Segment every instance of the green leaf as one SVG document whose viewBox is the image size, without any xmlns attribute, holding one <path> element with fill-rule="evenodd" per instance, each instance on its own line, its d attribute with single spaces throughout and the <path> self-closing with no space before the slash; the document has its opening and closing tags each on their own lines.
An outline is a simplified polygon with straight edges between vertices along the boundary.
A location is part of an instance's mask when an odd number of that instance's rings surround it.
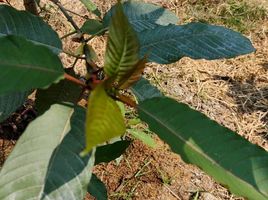
<svg viewBox="0 0 268 200">
<path fill-rule="evenodd" d="M 81 28 L 81 31 L 84 33 L 91 35 L 100 35 L 107 29 L 105 29 L 100 21 L 93 19 L 89 19 L 86 21 L 85 22 Z"/>
<path fill-rule="evenodd" d="M 74 109 L 70 106 L 58 105 L 54 105 L 46 113 L 38 118 L 29 125 L 17 143 L 14 149 L 8 158 L 0 172 L 0 199 L 6 200 L 17 199 L 34 199 L 38 200 L 45 199 L 64 199 L 79 200 L 83 199 L 86 193 L 88 184 L 91 177 L 92 168 L 94 163 L 94 152 L 89 156 L 83 158 L 79 157 L 79 153 L 84 147 L 84 131 L 83 120 L 85 117 L 85 110 L 81 108 Z"/>
<path fill-rule="evenodd" d="M 155 148 L 156 146 L 156 144 L 153 138 L 148 134 L 144 132 L 131 129 L 129 129 L 128 132 L 137 139 L 141 141 L 148 146 L 152 148 Z"/>
<path fill-rule="evenodd" d="M 80 155 L 85 155 L 94 147 L 99 144 L 101 144 L 108 140 L 109 140 L 117 136 L 122 136 L 125 132 L 125 126 L 124 119 L 122 116 L 120 109 L 117 104 L 112 98 L 108 96 L 106 92 L 103 84 L 99 84 L 93 91 L 90 95 L 88 103 L 86 122 L 86 146 L 85 150 Z"/>
<path fill-rule="evenodd" d="M 154 29 L 157 25 L 157 24 L 165 26 L 165 25 L 172 24 L 177 24 L 178 20 L 178 17 L 172 12 L 159 6 L 149 3 L 137 2 L 133 1 L 129 1 L 123 3 L 124 14 L 126 15 L 130 23 L 136 32 L 140 32 L 147 29 Z M 113 6 L 106 14 L 104 17 L 104 22 L 105 26 L 108 26 L 110 22 L 111 18 L 115 11 L 115 6 Z"/>
<path fill-rule="evenodd" d="M 112 21 L 109 27 L 109 34 L 107 48 L 105 56 L 105 61 L 104 70 L 106 74 L 109 77 L 115 78 L 117 82 L 118 81 L 126 76 L 129 72 L 137 63 L 139 59 L 138 56 L 139 47 L 138 44 L 138 40 L 133 29 L 131 27 L 124 14 L 122 9 L 122 5 L 118 2 L 115 13 L 112 18 Z"/>
<path fill-rule="evenodd" d="M 238 195 L 244 196 L 252 200 L 263 200 L 268 199 L 268 153 L 264 150 L 257 146 L 252 144 L 237 134 L 211 120 L 203 114 L 192 109 L 188 106 L 166 97 L 155 97 L 157 98 L 148 99 L 140 103 L 138 107 L 140 118 L 148 124 L 151 130 L 158 134 L 161 139 L 170 145 L 173 151 L 181 155 L 184 160 L 198 166 L 213 177 L 222 184 L 227 185 L 232 192 Z"/>
<path fill-rule="evenodd" d="M 131 143 L 131 141 L 124 140 L 122 141 L 118 141 L 111 144 L 103 145 L 104 146 L 97 147 L 95 157 L 95 165 L 96 165 L 103 162 L 107 163 L 113 160 L 114 160 L 122 155 L 129 146 Z"/>
<path fill-rule="evenodd" d="M 29 94 L 29 92 L 13 92 L 15 93 L 11 93 L 0 95 L 0 122 L 4 121 L 7 118 L 18 108 L 24 103 L 27 98 L 27 97 Z"/>
<path fill-rule="evenodd" d="M 152 30 L 146 30 L 138 34 L 140 45 L 140 57 L 148 55 L 148 61 L 164 64 L 172 63 L 177 61 L 183 57 L 189 57 L 195 59 L 206 59 L 210 60 L 224 58 L 231 58 L 240 55 L 251 53 L 255 50 L 249 39 L 248 39 L 239 33 L 223 27 L 199 23 L 190 23 L 190 24 L 179 26 L 174 25 L 164 26 L 159 25 Z"/>
<path fill-rule="evenodd" d="M 93 13 L 99 17 L 101 17 L 101 14 L 99 10 L 95 4 L 90 0 L 80 0 L 85 6 L 86 7 L 88 11 Z"/>
<path fill-rule="evenodd" d="M 88 192 L 98 200 L 107 200 L 108 198 L 106 187 L 103 182 L 99 179 L 98 178 L 95 174 L 92 174 L 91 181 L 90 179 L 90 184 L 88 186 Z"/>
<path fill-rule="evenodd" d="M 62 48 L 62 44 L 56 32 L 47 24 L 40 18 L 25 11 L 19 11 L 9 6 L 4 5 L 0 5 L 0 36 L 13 35 L 20 36 L 25 38 L 35 43 L 43 45 L 53 50 L 53 52 L 57 53 L 61 52 Z"/>
<path fill-rule="evenodd" d="M 131 89 L 134 94 L 136 97 L 138 101 L 143 101 L 147 99 L 149 99 L 155 97 L 161 97 L 164 95 L 154 86 L 152 86 L 148 80 L 144 78 L 141 78 L 138 82 L 133 85 Z"/>
<path fill-rule="evenodd" d="M 8 92 L 21 91 L 26 91 L 35 88 L 43 88 L 49 86 L 51 83 L 56 82 L 63 78 L 64 71 L 61 62 L 58 57 L 54 54 L 47 48 L 43 46 L 35 44 L 22 38 L 15 36 L 7 36 L 3 37 L 0 37 L 0 71 L 1 69 L 0 78 L 0 95 Z"/>
<path fill-rule="evenodd" d="M 37 90 L 36 97 L 36 107 L 39 114 L 39 115 L 43 113 L 47 110 L 48 110 L 51 105 L 56 103 L 60 103 L 69 102 L 76 104 L 82 91 L 82 88 L 78 85 L 71 82 L 65 79 L 59 82 L 59 83 L 51 85 L 49 88 L 45 89 L 41 89 Z"/>
</svg>

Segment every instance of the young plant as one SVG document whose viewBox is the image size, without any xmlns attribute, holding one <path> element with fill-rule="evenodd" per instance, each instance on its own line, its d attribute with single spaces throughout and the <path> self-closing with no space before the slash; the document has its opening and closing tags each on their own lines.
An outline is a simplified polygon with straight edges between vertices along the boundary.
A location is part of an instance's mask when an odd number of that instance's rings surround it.
<svg viewBox="0 0 268 200">
<path fill-rule="evenodd" d="M 184 25 L 176 25 L 178 19 L 171 11 L 149 3 L 127 1 L 122 4 L 119 2 L 109 10 L 101 20 L 89 19 L 80 29 L 57 0 L 51 0 L 63 13 L 75 28 L 76 40 L 81 43 L 77 59 L 85 59 L 88 72 L 86 83 L 77 79 L 71 70 L 64 69 L 58 55 L 62 50 L 62 44 L 57 34 L 40 18 L 24 11 L 18 11 L 6 5 L 0 5 L 0 120 L 4 120 L 18 107 L 32 90 L 36 90 L 36 105 L 40 116 L 29 125 L 18 141 L 14 149 L 6 161 L 0 172 L 0 199 L 14 199 L 18 200 L 33 199 L 84 199 L 86 192 L 90 192 L 99 198 L 107 198 L 107 194 L 103 195 L 95 189 L 103 186 L 95 175 L 91 181 L 93 165 L 102 162 L 107 162 L 116 158 L 127 148 L 130 142 L 122 140 L 109 145 L 102 145 L 113 138 L 124 135 L 126 129 L 124 118 L 116 101 L 120 101 L 137 109 L 140 119 L 148 124 L 150 129 L 155 133 L 186 161 L 197 165 L 221 183 L 227 185 L 233 193 L 255 200 L 264 200 L 268 198 L 268 153 L 249 142 L 230 130 L 221 126 L 204 115 L 179 102 L 165 96 L 141 76 L 147 62 L 166 64 L 173 63 L 186 56 L 195 59 L 212 59 L 229 58 L 255 51 L 250 41 L 239 33 L 222 27 L 200 23 L 192 23 Z M 105 65 L 100 68 L 93 62 L 92 49 L 89 45 L 92 38 L 106 33 L 108 29 L 108 42 L 105 55 Z M 90 91 L 87 108 L 76 105 L 85 89 Z M 80 0 L 85 4 L 89 11 L 101 16 L 96 6 L 90 1 Z M 131 89 L 138 102 L 121 91 Z"/>
</svg>

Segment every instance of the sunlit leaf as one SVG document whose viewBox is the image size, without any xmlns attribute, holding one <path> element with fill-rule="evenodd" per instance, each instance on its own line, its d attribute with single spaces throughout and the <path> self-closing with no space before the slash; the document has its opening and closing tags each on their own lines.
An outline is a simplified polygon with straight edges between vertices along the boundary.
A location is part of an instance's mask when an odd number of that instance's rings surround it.
<svg viewBox="0 0 268 200">
<path fill-rule="evenodd" d="M 33 15 L 28 12 L 24 11 L 18 11 L 10 6 L 4 5 L 0 5 L 0 37 L 10 35 L 20 36 L 37 44 L 45 46 L 49 48 L 54 52 L 57 53 L 61 52 L 62 48 L 62 44 L 56 32 L 47 24 L 40 17 Z"/>
<path fill-rule="evenodd" d="M 172 12 L 160 6 L 149 3 L 134 1 L 127 1 L 123 3 L 123 8 L 124 12 L 133 28 L 136 32 L 140 32 L 147 29 L 154 29 L 157 25 L 161 25 L 165 26 L 169 24 L 177 24 L 178 20 L 179 20 L 175 13 Z M 115 11 L 115 6 L 113 6 L 106 14 L 104 17 L 104 26 L 108 26 L 111 20 L 111 18 Z"/>
<path fill-rule="evenodd" d="M 138 56 L 139 45 L 138 44 L 138 40 L 134 31 L 131 27 L 127 19 L 122 10 L 122 6 L 119 2 L 116 7 L 115 13 L 112 17 L 112 21 L 109 27 L 109 34 L 107 48 L 105 56 L 105 60 L 104 71 L 108 77 L 112 77 L 117 81 L 126 76 L 133 67 L 135 67 L 139 59 Z"/>
<path fill-rule="evenodd" d="M 0 200 L 26 200 L 33 199 L 38 200 L 49 199 L 53 200 L 60 199 L 80 200 L 85 197 L 92 170 L 94 163 L 94 151 L 88 156 L 82 158 L 78 155 L 85 145 L 84 134 L 84 129 L 85 109 L 81 108 L 74 108 L 69 105 L 53 105 L 46 113 L 35 120 L 29 125 L 23 134 L 19 139 L 14 149 L 6 161 L 0 172 Z"/>
<path fill-rule="evenodd" d="M 106 93 L 104 85 L 100 83 L 96 88 L 90 95 L 88 103 L 86 122 L 86 147 L 82 154 L 83 155 L 87 154 L 92 148 L 99 144 L 101 144 L 110 139 L 114 138 L 114 137 L 123 135 L 125 132 L 125 125 L 123 117 L 121 113 L 120 109 L 115 101 L 110 97 Z"/>
</svg>

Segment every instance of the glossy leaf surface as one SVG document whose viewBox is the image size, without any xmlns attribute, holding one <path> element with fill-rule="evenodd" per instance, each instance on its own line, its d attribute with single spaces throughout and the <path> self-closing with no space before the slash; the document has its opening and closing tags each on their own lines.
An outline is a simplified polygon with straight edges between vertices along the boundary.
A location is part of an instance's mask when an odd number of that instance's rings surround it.
<svg viewBox="0 0 268 200">
<path fill-rule="evenodd" d="M 7 36 L 3 37 L 0 37 L 0 79 L 0 95 L 8 92 L 21 91 L 27 91 L 34 88 L 42 88 L 47 87 L 54 82 L 57 82 L 64 77 L 63 76 L 64 71 L 61 62 L 58 57 L 54 54 L 47 48 L 43 46 L 35 44 L 20 37 L 12 36 Z"/>
<path fill-rule="evenodd" d="M 33 15 L 28 12 L 24 11 L 18 11 L 10 6 L 4 5 L 0 5 L 0 37 L 10 35 L 14 35 L 23 37 L 37 44 L 45 46 L 54 51 L 52 52 L 58 53 L 62 50 L 62 46 L 61 41 L 55 31 L 39 17 Z"/>
</svg>

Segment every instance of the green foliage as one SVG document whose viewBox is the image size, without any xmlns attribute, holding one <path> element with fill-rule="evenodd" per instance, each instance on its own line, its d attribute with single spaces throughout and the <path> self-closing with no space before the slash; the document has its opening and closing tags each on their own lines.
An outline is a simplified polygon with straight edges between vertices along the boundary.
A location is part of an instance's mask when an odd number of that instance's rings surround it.
<svg viewBox="0 0 268 200">
<path fill-rule="evenodd" d="M 61 42 L 56 32 L 40 18 L 25 11 L 18 11 L 11 7 L 4 5 L 0 5 L 0 37 L 8 35 L 13 35 L 20 36 L 37 44 L 43 45 L 49 47 L 53 52 L 57 53 L 61 52 L 62 46 Z"/>
<path fill-rule="evenodd" d="M 177 16 L 172 12 L 159 6 L 153 4 L 140 2 L 131 1 L 127 1 L 122 4 L 124 12 L 124 13 L 127 17 L 129 22 L 132 26 L 133 28 L 136 32 L 140 32 L 149 29 L 154 29 L 157 25 L 161 25 L 165 26 L 169 24 L 176 24 L 179 20 Z M 115 11 L 115 6 L 113 6 L 106 14 L 104 17 L 104 26 L 108 26 Z"/>
<path fill-rule="evenodd" d="M 148 30 L 138 33 L 141 48 L 140 51 L 140 57 L 149 54 L 149 61 L 165 64 L 172 63 L 186 56 L 195 59 L 204 59 L 211 60 L 223 58 L 231 58 L 240 55 L 247 54 L 255 50 L 250 41 L 245 37 L 238 33 L 220 26 L 215 26 L 199 23 L 188 23 L 190 24 L 179 26 L 174 25 L 164 26 L 157 26 L 152 30 Z"/>
<path fill-rule="evenodd" d="M 268 155 L 266 151 L 250 143 L 233 132 L 226 128 L 222 127 L 199 112 L 193 110 L 186 105 L 166 97 L 155 97 L 157 98 L 148 99 L 140 103 L 138 108 L 140 118 L 148 124 L 151 130 L 158 134 L 160 138 L 169 144 L 173 151 L 181 155 L 185 161 L 195 164 L 211 175 L 217 180 L 222 183 L 229 186 L 230 190 L 237 194 L 246 196 L 250 199 L 256 199 L 263 200 L 268 198 L 268 190 L 267 173 Z"/>
<path fill-rule="evenodd" d="M 23 38 L 15 36 L 5 36 L 0 38 L 0 67 L 1 71 L 0 78 L 0 95 L 8 92 L 23 91 L 27 91 L 36 88 L 41 88 L 48 87 L 51 83 L 56 82 L 63 78 L 63 68 L 61 62 L 58 57 L 54 54 L 47 48 L 43 46 L 34 44 L 33 42 L 28 41 Z"/>
<path fill-rule="evenodd" d="M 19 107 L 24 103 L 29 93 L 30 92 L 14 92 L 12 93 L 11 93 L 0 95 L 0 122 L 2 122 L 4 120 L 11 114 Z"/>
<path fill-rule="evenodd" d="M 79 86 L 65 79 L 55 84 L 52 84 L 49 88 L 45 89 L 38 89 L 36 93 L 36 108 L 39 114 L 39 115 L 43 113 L 47 110 L 48 110 L 51 105 L 58 103 L 63 103 L 70 102 L 74 104 L 78 102 L 80 94 L 82 93 L 82 88 Z"/>
<path fill-rule="evenodd" d="M 105 185 L 100 181 L 102 180 L 99 180 L 95 174 L 92 174 L 91 180 L 89 185 L 88 186 L 88 192 L 98 200 L 104 200 L 108 199 L 107 192 Z"/>
<path fill-rule="evenodd" d="M 38 118 L 28 126 L 26 130 L 17 143 L 14 149 L 5 163 L 0 173 L 0 199 L 6 200 L 13 199 L 56 199 L 82 199 L 86 193 L 91 174 L 92 167 L 94 163 L 94 151 L 89 155 L 83 158 L 79 157 L 79 153 L 84 147 L 84 133 L 83 118 L 85 118 L 85 111 L 81 108 L 74 109 L 70 106 L 59 105 L 55 104 L 45 114 Z"/>
<path fill-rule="evenodd" d="M 125 131 L 125 126 L 123 117 L 121 113 L 120 109 L 115 101 L 106 93 L 104 85 L 100 84 L 91 94 L 89 98 L 89 104 L 87 109 L 86 126 L 86 147 L 82 154 L 85 155 L 93 149 L 96 145 L 104 143 L 104 142 L 118 136 L 124 135 Z"/>
<path fill-rule="evenodd" d="M 118 106 L 117 99 L 138 109 L 139 117 L 148 124 L 151 130 L 157 133 L 163 140 L 169 144 L 173 151 L 180 154 L 184 160 L 197 165 L 210 174 L 219 182 L 227 185 L 232 192 L 254 200 L 268 199 L 268 168 L 268 154 L 231 131 L 219 125 L 202 114 L 181 103 L 166 97 L 147 80 L 141 77 L 148 61 L 164 64 L 175 62 L 185 56 L 195 59 L 211 59 L 229 58 L 255 51 L 250 41 L 239 33 L 222 27 L 199 23 L 192 23 L 184 25 L 176 25 L 178 19 L 175 14 L 161 7 L 147 3 L 127 1 L 122 4 L 119 2 L 108 11 L 103 19 L 96 5 L 89 0 L 81 0 L 88 10 L 96 14 L 101 20 L 88 19 L 80 29 L 67 17 L 78 33 L 75 40 L 81 43 L 74 55 L 78 59 L 85 59 L 88 72 L 85 83 L 79 80 L 68 70 L 64 70 L 57 54 L 61 51 L 61 43 L 56 33 L 40 18 L 23 11 L 19 11 L 7 6 L 0 5 L 0 120 L 4 119 L 23 103 L 29 91 L 37 88 L 36 103 L 40 116 L 30 124 L 21 137 L 0 172 L 0 199 L 73 199 L 84 199 L 87 190 L 99 199 L 107 199 L 107 192 L 102 183 L 95 176 L 91 179 L 94 162 L 95 148 L 97 146 L 95 163 L 108 162 L 120 156 L 129 145 L 130 141 L 121 141 L 101 146 L 106 142 L 125 133 L 126 127 L 121 111 L 124 111 L 124 106 Z M 91 39 L 105 32 L 109 26 L 108 39 L 103 71 L 94 62 L 94 51 L 90 45 Z M 75 106 L 85 90 L 90 90 L 87 109 Z M 153 146 L 152 138 L 134 130 L 130 130 L 134 136 Z M 140 104 L 137 104 L 121 90 L 130 88 Z"/>
<path fill-rule="evenodd" d="M 106 163 L 111 161 L 114 160 L 122 155 L 132 142 L 125 140 L 122 141 L 118 141 L 111 144 L 104 145 L 99 147 L 97 147 L 95 155 L 95 165 L 100 164 L 98 163 L 106 162 Z"/>
<path fill-rule="evenodd" d="M 96 5 L 90 0 L 80 0 L 85 6 L 87 9 L 89 11 L 93 13 L 99 17 L 101 17 L 101 13 L 100 12 Z"/>
<path fill-rule="evenodd" d="M 107 76 L 112 79 L 115 79 L 115 81 L 119 82 L 129 76 L 128 74 L 138 62 L 138 50 L 139 52 L 138 40 L 135 33 L 132 29 L 127 19 L 124 15 L 121 4 L 117 4 L 116 8 L 115 13 L 112 17 L 112 21 L 109 27 L 109 34 L 107 48 L 105 58 L 104 70 Z"/>
<path fill-rule="evenodd" d="M 91 35 L 97 35 L 95 34 L 99 35 L 103 32 L 101 31 L 105 29 L 103 25 L 100 21 L 93 19 L 88 19 L 83 25 L 81 28 L 81 31 L 84 33 Z"/>
</svg>

